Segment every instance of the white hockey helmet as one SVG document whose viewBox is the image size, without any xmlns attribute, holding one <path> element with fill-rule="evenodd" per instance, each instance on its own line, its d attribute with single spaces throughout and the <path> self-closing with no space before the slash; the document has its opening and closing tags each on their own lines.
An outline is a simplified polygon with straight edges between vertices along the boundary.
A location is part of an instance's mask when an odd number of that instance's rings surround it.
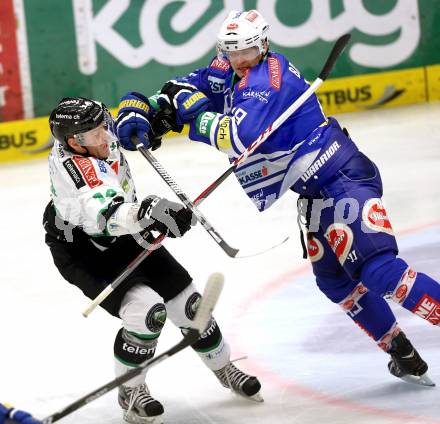
<svg viewBox="0 0 440 424">
<path fill-rule="evenodd" d="M 260 13 L 256 10 L 251 10 L 247 11 L 231 11 L 223 23 L 217 36 L 217 47 L 218 53 L 227 55 L 232 52 L 246 49 L 257 46 L 259 54 L 265 53 L 265 42 L 267 41 L 269 25 Z"/>
</svg>

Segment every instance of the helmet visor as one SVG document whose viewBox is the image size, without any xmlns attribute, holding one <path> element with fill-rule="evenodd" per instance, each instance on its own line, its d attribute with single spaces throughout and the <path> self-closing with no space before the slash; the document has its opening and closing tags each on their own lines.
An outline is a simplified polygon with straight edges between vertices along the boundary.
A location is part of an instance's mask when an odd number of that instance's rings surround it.
<svg viewBox="0 0 440 424">
<path fill-rule="evenodd" d="M 104 123 L 99 126 L 93 129 L 83 133 L 77 134 L 74 137 L 78 144 L 82 146 L 98 146 L 106 144 L 110 144 L 112 142 L 117 140 L 116 136 L 111 132 L 106 123 Z"/>
<path fill-rule="evenodd" d="M 239 50 L 230 51 L 226 50 L 221 50 L 221 55 L 227 59 L 231 62 L 242 61 L 252 61 L 257 58 L 260 54 L 259 48 L 257 46 L 253 46 L 245 49 Z"/>
</svg>

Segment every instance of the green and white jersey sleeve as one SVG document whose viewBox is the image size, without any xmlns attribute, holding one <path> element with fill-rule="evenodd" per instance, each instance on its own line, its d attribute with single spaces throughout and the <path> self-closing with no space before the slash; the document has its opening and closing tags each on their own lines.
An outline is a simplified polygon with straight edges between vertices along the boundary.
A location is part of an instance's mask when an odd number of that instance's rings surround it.
<svg viewBox="0 0 440 424">
<path fill-rule="evenodd" d="M 110 148 L 109 158 L 105 160 L 98 159 L 94 157 L 75 154 L 63 148 L 60 143 L 56 141 L 49 156 L 49 167 L 51 183 L 51 195 L 58 216 L 72 224 L 80 227 L 91 236 L 118 236 L 124 234 L 140 232 L 141 228 L 137 221 L 137 211 L 139 206 L 136 202 L 135 186 L 130 171 L 128 163 L 115 142 Z"/>
</svg>

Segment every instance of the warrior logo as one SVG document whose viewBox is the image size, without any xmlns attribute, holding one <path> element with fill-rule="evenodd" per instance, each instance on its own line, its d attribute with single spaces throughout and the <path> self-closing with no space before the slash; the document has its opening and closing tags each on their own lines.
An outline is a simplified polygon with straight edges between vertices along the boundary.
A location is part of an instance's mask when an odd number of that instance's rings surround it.
<svg viewBox="0 0 440 424">
<path fill-rule="evenodd" d="M 325 236 L 333 251 L 337 257 L 342 266 L 346 260 L 353 243 L 353 233 L 349 226 L 345 224 L 341 223 L 336 223 L 329 226 L 325 234 Z"/>
<path fill-rule="evenodd" d="M 336 140 L 309 168 L 301 177 L 302 181 L 306 182 L 321 168 L 322 168 L 329 159 L 338 151 L 341 146 Z"/>
<path fill-rule="evenodd" d="M 365 204 L 363 208 L 362 215 L 363 224 L 369 229 L 375 232 L 384 232 L 388 234 L 393 236 L 394 234 L 392 227 L 383 204 L 381 199 L 377 198 L 373 198 L 368 200 Z"/>
<path fill-rule="evenodd" d="M 307 249 L 310 261 L 312 262 L 316 262 L 320 260 L 323 256 L 324 252 L 324 248 L 321 242 L 317 239 L 313 237 L 307 239 Z"/>
</svg>

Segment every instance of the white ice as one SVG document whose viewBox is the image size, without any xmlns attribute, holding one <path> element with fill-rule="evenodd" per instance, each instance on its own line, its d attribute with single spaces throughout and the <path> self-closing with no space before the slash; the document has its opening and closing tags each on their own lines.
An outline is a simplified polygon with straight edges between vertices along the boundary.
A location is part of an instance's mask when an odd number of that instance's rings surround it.
<svg viewBox="0 0 440 424">
<path fill-rule="evenodd" d="M 221 386 L 189 348 L 149 371 L 148 383 L 154 395 L 164 403 L 166 423 L 329 423 L 440 423 L 439 387 L 431 389 L 405 383 L 389 375 L 386 365 L 389 357 L 316 288 L 308 262 L 302 260 L 295 211 L 296 196 L 288 193 L 272 208 L 261 215 L 242 192 L 234 178 L 230 177 L 200 208 L 229 243 L 247 253 L 263 250 L 290 235 L 289 242 L 261 256 L 245 259 L 229 259 L 199 225 L 182 240 L 166 240 L 166 245 L 191 273 L 201 291 L 210 272 L 221 271 L 226 275 L 226 285 L 215 314 L 236 358 L 245 354 L 249 358 L 240 362 L 240 367 L 260 377 L 265 403 L 257 404 L 236 397 Z M 87 320 L 80 315 L 88 302 L 77 289 L 65 282 L 57 272 L 43 240 L 42 213 L 49 198 L 49 183 L 46 160 L 37 160 L 28 164 L 0 166 L 1 187 L 0 230 L 2 244 L 0 268 L 0 326 L 1 330 L 0 399 L 31 411 L 39 418 L 45 417 L 113 378 L 113 341 L 120 322 L 98 309 Z M 384 181 L 386 205 L 404 257 L 418 269 L 440 278 L 437 266 L 440 248 L 440 104 L 433 104 L 372 111 L 338 116 L 361 149 L 378 164 Z M 182 138 L 165 140 L 163 148 L 153 153 L 192 199 L 227 168 L 227 161 L 219 152 Z M 402 327 L 429 365 L 430 376 L 440 385 L 440 330 L 399 307 L 393 307 Z M 62 420 L 71 424 L 122 423 L 121 413 L 113 391 Z M 128 156 L 140 196 L 154 193 L 174 199 L 174 195 L 140 155 L 131 152 Z M 179 341 L 180 332 L 168 322 L 163 332 L 158 351 L 162 351 Z"/>
</svg>

